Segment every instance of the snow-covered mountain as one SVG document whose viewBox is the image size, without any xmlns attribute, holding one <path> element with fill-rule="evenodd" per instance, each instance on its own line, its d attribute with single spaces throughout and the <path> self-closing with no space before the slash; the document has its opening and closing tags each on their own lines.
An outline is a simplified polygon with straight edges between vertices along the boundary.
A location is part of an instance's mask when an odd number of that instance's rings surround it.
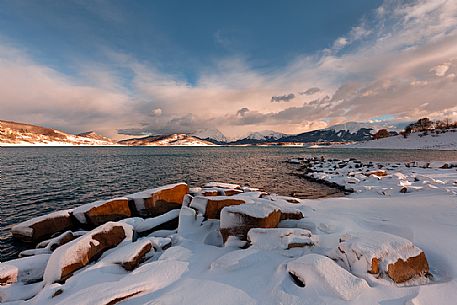
<svg viewBox="0 0 457 305">
<path fill-rule="evenodd" d="M 221 132 L 217 129 L 201 129 L 189 135 L 197 138 L 208 141 L 218 144 L 225 143 L 229 142 L 229 141 L 222 132 Z"/>
<path fill-rule="evenodd" d="M 202 140 L 196 137 L 185 134 L 169 134 L 171 135 L 148 136 L 140 138 L 129 139 L 120 141 L 117 143 L 123 145 L 136 146 L 208 146 L 215 145 L 214 143 L 204 140 Z"/>
<path fill-rule="evenodd" d="M 113 145 L 116 141 L 100 136 L 93 132 L 89 134 L 76 135 L 70 134 L 57 130 L 34 125 L 0 120 L 0 145 L 78 145 Z"/>
<path fill-rule="evenodd" d="M 246 136 L 245 139 L 258 140 L 264 141 L 273 140 L 277 140 L 285 136 L 286 134 L 269 130 L 263 130 L 265 131 L 253 132 L 251 133 Z"/>
</svg>

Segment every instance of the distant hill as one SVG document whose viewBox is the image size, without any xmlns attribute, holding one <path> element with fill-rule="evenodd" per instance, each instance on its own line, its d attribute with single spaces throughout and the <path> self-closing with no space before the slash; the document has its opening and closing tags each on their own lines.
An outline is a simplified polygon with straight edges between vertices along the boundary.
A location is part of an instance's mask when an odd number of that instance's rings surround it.
<svg viewBox="0 0 457 305">
<path fill-rule="evenodd" d="M 113 140 L 104 136 L 98 134 L 93 131 L 88 131 L 90 132 L 86 132 L 77 134 L 77 136 L 82 137 L 93 139 L 95 140 L 109 142 L 114 144 L 117 142 Z"/>
<path fill-rule="evenodd" d="M 170 135 L 148 136 L 140 138 L 136 138 L 119 141 L 118 144 L 124 145 L 135 146 L 211 146 L 216 144 L 205 140 L 202 140 L 196 137 L 185 134 L 172 134 Z"/>
<path fill-rule="evenodd" d="M 222 132 L 221 132 L 217 129 L 201 129 L 189 135 L 198 138 L 202 140 L 205 140 L 215 144 L 225 144 L 229 142 L 229 141 Z"/>
<path fill-rule="evenodd" d="M 114 141 L 107 138 L 100 139 L 88 137 L 80 135 L 73 135 L 58 130 L 34 125 L 0 120 L 0 145 L 113 145 Z"/>
</svg>

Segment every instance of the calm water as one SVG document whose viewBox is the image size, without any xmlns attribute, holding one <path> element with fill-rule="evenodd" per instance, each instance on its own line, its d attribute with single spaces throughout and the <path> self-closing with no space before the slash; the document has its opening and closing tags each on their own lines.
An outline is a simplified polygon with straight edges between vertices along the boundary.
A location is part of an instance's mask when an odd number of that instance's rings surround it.
<svg viewBox="0 0 457 305">
<path fill-rule="evenodd" d="M 287 195 L 300 192 L 302 196 L 312 198 L 337 195 L 335 190 L 306 181 L 292 174 L 297 170 L 296 166 L 284 163 L 288 158 L 311 155 L 344 158 L 354 157 L 363 160 L 386 161 L 435 160 L 457 160 L 457 152 L 364 150 L 334 149 L 307 149 L 296 147 L 107 147 L 100 148 L 82 147 L 37 147 L 11 148 L 0 148 L 0 168 L 1 172 L 0 195 L 0 262 L 13 257 L 25 246 L 12 240 L 9 232 L 11 225 L 55 210 L 73 207 L 100 199 L 118 196 L 169 183 L 184 181 L 193 186 L 199 186 L 208 181 L 218 181 L 231 182 L 262 188 L 267 191 Z"/>
</svg>

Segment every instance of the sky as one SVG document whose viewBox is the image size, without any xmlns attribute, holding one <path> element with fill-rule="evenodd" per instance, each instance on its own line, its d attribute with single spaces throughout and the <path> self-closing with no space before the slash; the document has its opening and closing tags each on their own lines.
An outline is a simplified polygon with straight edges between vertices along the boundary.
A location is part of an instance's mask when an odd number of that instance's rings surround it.
<svg viewBox="0 0 457 305">
<path fill-rule="evenodd" d="M 298 133 L 351 121 L 381 121 L 404 122 L 423 117 L 457 119 L 457 0 L 394 0 L 246 1 L 176 1 L 106 1 L 102 0 L 34 1 L 0 1 L 0 119 L 37 124 L 74 133 L 92 130 L 117 139 L 146 134 L 187 133 L 203 129 L 218 129 L 229 137 L 237 137 L 252 131 L 271 130 L 286 133 Z"/>
</svg>

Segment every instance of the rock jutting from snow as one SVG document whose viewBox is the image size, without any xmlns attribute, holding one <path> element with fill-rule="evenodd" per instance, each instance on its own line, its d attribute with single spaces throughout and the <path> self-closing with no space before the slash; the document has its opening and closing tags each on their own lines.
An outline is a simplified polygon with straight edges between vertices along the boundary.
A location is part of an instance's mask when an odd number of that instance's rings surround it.
<svg viewBox="0 0 457 305">
<path fill-rule="evenodd" d="M 50 257 L 50 254 L 42 254 L 33 256 L 15 259 L 4 263 L 0 263 L 0 285 L 13 283 L 17 282 L 21 282 L 27 284 L 38 282 L 42 280 L 44 271 Z"/>
<path fill-rule="evenodd" d="M 46 239 L 59 232 L 62 232 L 74 228 L 74 222 L 73 222 L 70 214 L 71 210 L 62 210 L 38 217 L 29 220 L 18 224 L 13 226 L 11 230 L 13 236 L 16 238 L 26 242 L 37 242 L 42 241 Z"/>
<path fill-rule="evenodd" d="M 181 206 L 185 195 L 189 193 L 189 186 L 185 183 L 179 183 L 175 184 L 171 184 L 137 193 L 131 194 L 126 196 L 131 201 L 137 215 L 144 217 L 158 216 L 174 209 L 179 209 Z"/>
<path fill-rule="evenodd" d="M 90 262 L 101 255 L 105 251 L 116 246 L 126 238 L 132 238 L 132 230 L 130 226 L 119 223 L 109 222 L 64 245 L 56 249 L 49 258 L 49 262 L 44 273 L 44 282 L 48 284 L 65 281 L 75 271 L 85 266 Z"/>
<path fill-rule="evenodd" d="M 220 215 L 223 208 L 228 206 L 244 204 L 247 202 L 243 199 L 229 198 L 226 196 L 217 196 L 207 197 L 195 196 L 190 203 L 190 207 L 195 209 L 202 215 L 208 219 L 220 219 Z"/>
<path fill-rule="evenodd" d="M 298 228 L 254 228 L 249 230 L 247 238 L 253 247 L 266 250 L 281 249 L 289 249 L 299 247 L 304 247 L 317 245 L 319 240 L 318 236 L 314 236 L 310 231 Z"/>
<path fill-rule="evenodd" d="M 281 218 L 281 211 L 277 208 L 271 205 L 259 203 L 253 203 L 251 204 L 246 204 L 224 207 L 221 212 L 220 219 L 220 230 L 225 243 L 229 236 L 236 236 L 242 240 L 246 240 L 249 230 L 253 228 L 276 228 Z"/>
<path fill-rule="evenodd" d="M 74 209 L 71 213 L 78 220 L 80 224 L 84 225 L 87 224 L 91 226 L 98 226 L 103 224 L 109 221 L 116 221 L 122 219 L 127 218 L 132 216 L 127 198 L 114 198 L 107 200 L 101 200 L 91 203 L 80 206 Z"/>
<path fill-rule="evenodd" d="M 338 256 L 347 266 L 351 270 L 357 273 L 367 272 L 373 274 L 387 274 L 396 284 L 401 283 L 417 277 L 423 277 L 429 273 L 429 266 L 424 252 L 407 239 L 383 232 L 368 232 L 346 233 L 340 237 L 340 242 L 337 250 Z"/>
</svg>

